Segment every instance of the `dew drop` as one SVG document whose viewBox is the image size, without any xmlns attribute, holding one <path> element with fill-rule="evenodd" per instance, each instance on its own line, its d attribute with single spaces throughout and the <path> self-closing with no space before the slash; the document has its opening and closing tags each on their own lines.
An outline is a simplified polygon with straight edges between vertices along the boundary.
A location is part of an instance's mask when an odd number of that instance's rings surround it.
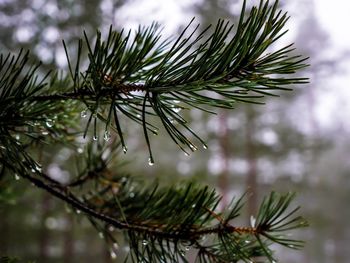
<svg viewBox="0 0 350 263">
<path fill-rule="evenodd" d="M 130 198 L 134 198 L 135 197 L 135 193 L 131 192 L 129 195 Z"/>
<path fill-rule="evenodd" d="M 108 229 L 108 231 L 112 232 L 116 229 L 112 226 L 109 226 Z M 113 245 L 116 244 L 115 242 Z"/>
<path fill-rule="evenodd" d="M 41 134 L 45 136 L 49 134 L 49 132 L 44 130 L 44 131 L 41 132 Z"/>
<path fill-rule="evenodd" d="M 76 211 L 77 214 L 81 214 L 81 212 L 78 208 Z"/>
<path fill-rule="evenodd" d="M 203 149 L 208 149 L 208 146 L 205 144 L 203 144 Z"/>
<path fill-rule="evenodd" d="M 186 254 L 187 253 L 183 250 L 179 250 L 180 255 L 184 257 Z"/>
<path fill-rule="evenodd" d="M 41 166 L 37 165 L 36 165 L 35 169 L 37 170 L 35 171 L 41 172 L 42 170 Z"/>
<path fill-rule="evenodd" d="M 255 227 L 256 223 L 256 219 L 252 214 L 250 217 L 250 223 L 251 227 Z"/>
<path fill-rule="evenodd" d="M 101 232 L 99 232 L 99 236 L 102 240 L 104 238 L 104 234 Z"/>
<path fill-rule="evenodd" d="M 141 115 L 139 114 L 137 114 L 136 117 L 140 119 L 141 119 Z"/>
<path fill-rule="evenodd" d="M 78 149 L 77 147 L 77 151 L 80 155 L 81 154 L 83 153 L 83 149 L 79 147 Z"/>
<path fill-rule="evenodd" d="M 51 119 L 47 119 L 46 122 L 46 126 L 49 128 L 53 127 L 54 123 L 55 122 Z"/>
<path fill-rule="evenodd" d="M 87 116 L 87 110 L 85 110 L 81 111 L 81 114 L 80 114 L 82 118 L 86 118 Z"/>
<path fill-rule="evenodd" d="M 118 249 L 119 247 L 119 245 L 115 242 L 114 244 L 113 242 L 113 247 L 114 249 Z"/>
<path fill-rule="evenodd" d="M 188 152 L 184 151 L 184 155 L 186 156 L 190 156 L 190 154 Z"/>
<path fill-rule="evenodd" d="M 192 151 L 195 151 L 199 149 L 195 146 L 196 145 L 191 144 L 189 146 Z"/>
<path fill-rule="evenodd" d="M 156 129 L 154 130 L 152 130 L 153 135 L 158 135 L 158 130 Z"/>
<path fill-rule="evenodd" d="M 104 139 L 105 141 L 109 141 L 111 139 L 111 135 L 110 131 L 105 131 L 104 135 Z"/>
<path fill-rule="evenodd" d="M 20 140 L 20 135 L 18 134 L 16 134 L 15 137 L 16 140 Z"/>
<path fill-rule="evenodd" d="M 149 157 L 148 162 L 149 166 L 153 166 L 154 165 L 154 161 L 153 158 Z"/>
<path fill-rule="evenodd" d="M 18 180 L 16 181 L 20 180 L 20 176 L 19 175 L 15 173 L 14 176 L 15 180 Z"/>
<path fill-rule="evenodd" d="M 117 254 L 113 251 L 110 252 L 111 259 L 116 259 L 117 258 Z"/>
<path fill-rule="evenodd" d="M 173 100 L 173 103 L 176 104 L 180 103 L 180 101 L 178 100 Z"/>
<path fill-rule="evenodd" d="M 171 109 L 176 113 L 179 113 L 181 110 L 181 108 L 179 107 L 175 107 Z"/>
<path fill-rule="evenodd" d="M 195 208 L 196 206 L 196 204 L 194 204 L 190 207 Z"/>
<path fill-rule="evenodd" d="M 147 244 L 148 246 L 148 241 L 147 240 L 143 240 L 142 243 L 142 245 L 146 246 Z"/>
<path fill-rule="evenodd" d="M 191 247 L 188 245 L 189 246 L 185 246 L 185 251 L 189 251 Z"/>
<path fill-rule="evenodd" d="M 124 155 L 126 153 L 128 149 L 127 146 L 123 146 L 122 148 Z"/>
<path fill-rule="evenodd" d="M 96 135 L 94 135 L 93 138 L 94 141 L 97 141 L 98 140 L 98 136 Z"/>
</svg>

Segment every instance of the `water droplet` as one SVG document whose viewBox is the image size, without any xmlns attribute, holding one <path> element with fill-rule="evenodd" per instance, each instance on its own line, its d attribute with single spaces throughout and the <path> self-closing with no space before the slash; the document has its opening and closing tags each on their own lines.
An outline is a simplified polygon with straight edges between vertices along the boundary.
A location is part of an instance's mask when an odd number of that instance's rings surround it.
<svg viewBox="0 0 350 263">
<path fill-rule="evenodd" d="M 143 240 L 142 243 L 142 245 L 146 246 L 147 244 L 148 246 L 148 241 L 147 240 Z"/>
<path fill-rule="evenodd" d="M 16 140 L 20 140 L 20 135 L 18 134 L 16 134 L 15 137 Z"/>
<path fill-rule="evenodd" d="M 196 204 L 194 204 L 190 207 L 195 208 L 196 206 Z"/>
<path fill-rule="evenodd" d="M 99 232 L 99 236 L 102 240 L 104 238 L 104 234 L 101 232 Z"/>
<path fill-rule="evenodd" d="M 47 119 L 46 122 L 46 126 L 49 128 L 53 127 L 54 123 L 55 122 L 51 119 Z"/>
<path fill-rule="evenodd" d="M 113 248 L 115 249 L 119 249 L 119 245 L 115 242 L 113 244 Z"/>
<path fill-rule="evenodd" d="M 37 165 L 36 164 L 35 169 L 36 171 L 41 172 L 42 170 L 41 166 Z"/>
<path fill-rule="evenodd" d="M 77 147 L 77 151 L 80 155 L 81 154 L 83 153 L 83 149 L 79 147 L 78 149 Z"/>
<path fill-rule="evenodd" d="M 142 115 L 138 114 L 135 116 L 140 119 L 142 117 L 140 116 Z"/>
<path fill-rule="evenodd" d="M 180 103 L 180 101 L 178 100 L 173 100 L 173 103 L 176 104 Z"/>
<path fill-rule="evenodd" d="M 250 217 L 250 223 L 251 227 L 255 227 L 256 223 L 256 219 L 252 214 Z"/>
<path fill-rule="evenodd" d="M 97 141 L 98 140 L 98 136 L 96 135 L 94 135 L 93 138 L 94 141 Z"/>
<path fill-rule="evenodd" d="M 195 146 L 196 145 L 191 144 L 189 146 L 192 151 L 195 151 L 199 149 Z"/>
<path fill-rule="evenodd" d="M 116 259 L 117 258 L 117 254 L 113 251 L 110 252 L 111 259 Z"/>
<path fill-rule="evenodd" d="M 158 135 L 158 131 L 159 130 L 156 129 L 152 130 L 153 135 Z"/>
<path fill-rule="evenodd" d="M 208 146 L 205 144 L 203 144 L 203 149 L 208 149 Z"/>
<path fill-rule="evenodd" d="M 81 214 L 81 212 L 78 208 L 76 211 L 77 214 Z"/>
<path fill-rule="evenodd" d="M 185 251 L 189 251 L 191 247 L 188 245 L 186 246 L 185 247 Z"/>
<path fill-rule="evenodd" d="M 116 229 L 112 226 L 109 226 L 108 229 L 108 231 L 112 232 Z"/>
<path fill-rule="evenodd" d="M 129 195 L 130 198 L 134 198 L 135 197 L 135 193 L 131 192 Z"/>
<path fill-rule="evenodd" d="M 104 139 L 105 141 L 109 141 L 111 139 L 111 135 L 110 131 L 105 131 L 104 135 Z"/>
<path fill-rule="evenodd" d="M 49 134 L 49 132 L 45 130 L 40 133 L 45 136 Z"/>
<path fill-rule="evenodd" d="M 154 161 L 152 157 L 149 157 L 148 162 L 149 166 L 153 166 L 154 165 Z"/>
<path fill-rule="evenodd" d="M 183 250 L 179 250 L 180 255 L 184 257 L 186 254 L 187 253 Z"/>
<path fill-rule="evenodd" d="M 246 244 L 250 244 L 252 242 L 250 240 L 246 240 L 244 241 Z"/>
<path fill-rule="evenodd" d="M 190 154 L 188 152 L 184 151 L 185 156 L 190 156 Z"/>
<path fill-rule="evenodd" d="M 86 118 L 87 116 L 87 110 L 85 110 L 81 111 L 81 114 L 80 114 L 82 118 Z"/>
<path fill-rule="evenodd" d="M 173 107 L 172 109 L 175 113 L 179 113 L 181 110 L 181 108 L 179 107 Z"/>
<path fill-rule="evenodd" d="M 15 180 L 18 180 L 16 181 L 20 180 L 20 176 L 19 175 L 15 173 L 14 176 Z"/>
<path fill-rule="evenodd" d="M 122 149 L 124 153 L 124 155 L 127 151 L 128 150 L 127 146 L 123 146 Z"/>
</svg>

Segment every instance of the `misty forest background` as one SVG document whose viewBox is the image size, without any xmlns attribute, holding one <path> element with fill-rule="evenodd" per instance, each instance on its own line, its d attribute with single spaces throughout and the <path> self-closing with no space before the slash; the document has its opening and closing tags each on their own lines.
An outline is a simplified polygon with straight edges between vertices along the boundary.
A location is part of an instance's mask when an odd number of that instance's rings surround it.
<svg viewBox="0 0 350 263">
<path fill-rule="evenodd" d="M 312 65 L 302 72 L 303 76 L 310 78 L 311 83 L 291 92 L 284 92 L 280 98 L 266 98 L 266 105 L 242 105 L 231 111 L 218 110 L 218 116 L 208 115 L 196 110 L 188 112 L 192 127 L 207 139 L 209 148 L 200 150 L 187 157 L 174 146 L 164 132 L 160 132 L 154 143 L 155 166 L 149 167 L 147 163 L 147 148 L 144 141 L 137 135 L 139 131 L 130 123 L 127 135 L 129 152 L 121 157 L 125 160 L 124 169 L 132 174 L 153 178 L 161 178 L 162 182 L 171 183 L 181 178 L 185 180 L 194 179 L 214 186 L 224 195 L 224 202 L 233 196 L 243 194 L 249 186 L 249 191 L 255 193 L 248 203 L 246 218 L 255 211 L 261 196 L 271 191 L 294 191 L 298 193 L 296 203 L 302 205 L 302 213 L 312 226 L 295 234 L 308 243 L 302 251 L 280 250 L 282 262 L 332 263 L 348 262 L 349 257 L 350 230 L 348 205 L 350 198 L 350 143 L 349 138 L 350 128 L 344 109 L 347 104 L 346 94 L 342 95 L 340 86 L 349 85 L 340 81 L 346 73 L 350 53 L 345 50 L 340 51 L 332 49 L 328 32 L 322 28 L 315 11 L 316 1 L 298 0 L 293 2 L 281 1 L 281 7 L 292 15 L 288 26 L 292 29 L 285 39 L 286 43 L 295 42 L 298 53 L 310 57 L 308 62 Z M 177 34 L 193 17 L 204 26 L 223 18 L 235 21 L 243 0 L 224 0 L 170 1 L 165 4 L 160 1 L 120 0 L 95 0 L 91 1 L 73 0 L 1 0 L 0 5 L 0 48 L 2 53 L 16 52 L 22 47 L 32 50 L 31 57 L 43 61 L 45 70 L 57 68 L 67 69 L 67 65 L 61 39 L 65 39 L 67 45 L 73 48 L 85 29 L 92 37 L 97 28 L 106 33 L 111 23 L 116 28 L 127 28 L 158 21 L 164 26 L 164 35 Z M 66 208 L 62 202 L 16 178 L 0 182 L 0 255 L 4 254 L 38 262 L 119 262 L 111 259 L 108 249 L 87 220 Z M 70 163 L 69 152 L 56 146 L 46 151 L 47 172 L 62 178 L 66 175 L 65 169 Z M 325 113 L 326 100 L 336 100 L 337 110 Z M 120 254 L 126 253 L 127 248 L 120 246 Z"/>
</svg>

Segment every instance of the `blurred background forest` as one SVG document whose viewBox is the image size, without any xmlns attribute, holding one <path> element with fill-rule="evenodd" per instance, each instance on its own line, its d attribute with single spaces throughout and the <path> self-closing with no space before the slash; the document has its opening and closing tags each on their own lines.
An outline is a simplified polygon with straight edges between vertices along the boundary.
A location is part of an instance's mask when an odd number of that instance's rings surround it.
<svg viewBox="0 0 350 263">
<path fill-rule="evenodd" d="M 218 115 L 210 115 L 194 110 L 187 112 L 194 130 L 208 140 L 208 149 L 201 149 L 187 157 L 179 151 L 163 130 L 153 142 L 156 164 L 150 168 L 147 163 L 147 148 L 143 139 L 138 135 L 139 131 L 130 125 L 127 135 L 128 151 L 122 158 L 128 161 L 123 169 L 133 174 L 151 178 L 158 177 L 167 184 L 180 179 L 190 180 L 194 179 L 214 186 L 223 194 L 225 203 L 233 196 L 243 194 L 248 188 L 253 194 L 248 203 L 246 218 L 255 211 L 261 197 L 270 190 L 298 192 L 296 203 L 302 205 L 302 213 L 310 223 L 310 227 L 296 234 L 307 242 L 304 251 L 280 250 L 282 262 L 333 263 L 349 262 L 350 226 L 348 220 L 350 213 L 348 206 L 350 199 L 350 145 L 349 134 L 350 92 L 348 87 L 350 78 L 350 42 L 343 10 L 350 10 L 350 6 L 342 6 L 345 1 L 332 1 L 301 0 L 289 1 L 283 0 L 279 5 L 292 16 L 287 26 L 290 30 L 278 45 L 294 43 L 298 53 L 309 57 L 310 66 L 301 74 L 310 78 L 310 83 L 291 92 L 280 93 L 281 97 L 266 98 L 266 105 L 242 105 L 231 111 L 217 111 Z M 222 18 L 236 22 L 243 0 L 174 0 L 170 1 L 122 0 L 0 0 L 0 48 L 2 53 L 17 52 L 22 47 L 32 50 L 31 56 L 44 63 L 44 70 L 57 68 L 68 69 L 61 38 L 74 50 L 78 39 L 84 30 L 92 37 L 97 28 L 106 33 L 111 23 L 116 28 L 137 28 L 138 24 L 148 25 L 155 20 L 163 26 L 164 36 L 176 35 L 194 17 L 203 27 Z M 98 234 L 82 216 L 67 209 L 63 203 L 17 178 L 7 178 L 0 182 L 0 255 L 16 256 L 22 259 L 42 262 L 120 262 L 112 257 Z M 45 150 L 45 160 L 48 173 L 57 177 L 66 177 L 65 165 L 69 165 L 70 159 L 66 149 L 54 146 Z M 249 6 L 259 1 L 248 1 Z M 120 255 L 126 248 L 120 246 Z"/>
</svg>

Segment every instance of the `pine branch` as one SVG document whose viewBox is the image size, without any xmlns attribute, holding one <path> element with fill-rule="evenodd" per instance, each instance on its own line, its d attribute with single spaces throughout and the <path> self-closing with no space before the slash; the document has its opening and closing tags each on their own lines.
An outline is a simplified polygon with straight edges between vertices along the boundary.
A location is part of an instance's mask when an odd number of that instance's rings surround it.
<svg viewBox="0 0 350 263">
<path fill-rule="evenodd" d="M 197 150 L 197 146 L 185 134 L 189 133 L 207 148 L 205 142 L 191 129 L 180 110 L 195 108 L 212 113 L 210 107 L 233 108 L 236 102 L 261 103 L 261 97 L 275 95 L 275 90 L 289 90 L 291 85 L 305 84 L 306 79 L 290 76 L 306 66 L 303 57 L 292 55 L 293 49 L 290 45 L 268 53 L 272 45 L 285 34 L 284 28 L 288 16 L 277 9 L 278 1 L 272 5 L 262 0 L 259 6 L 253 8 L 247 17 L 244 3 L 237 28 L 220 19 L 215 27 L 198 32 L 199 25 L 190 31 L 193 20 L 174 41 L 161 41 L 161 35 L 156 24 L 146 27 L 140 27 L 135 34 L 114 31 L 111 27 L 105 41 L 98 31 L 95 43 L 91 44 L 84 32 L 84 40 L 79 41 L 75 63 L 68 53 L 68 49 L 63 41 L 69 66 L 69 74 L 50 74 L 39 79 L 37 72 L 40 64 L 30 67 L 29 54 L 22 51 L 17 55 L 0 55 L 0 162 L 1 178 L 8 172 L 22 177 L 70 205 L 74 210 L 87 216 L 96 229 L 101 232 L 110 245 L 116 242 L 111 227 L 123 230 L 131 250 L 129 258 L 132 262 L 186 262 L 185 252 L 192 247 L 198 249 L 198 262 L 250 262 L 259 256 L 274 261 L 269 245 L 275 243 L 292 248 L 300 248 L 302 242 L 285 237 L 284 232 L 306 226 L 305 220 L 295 215 L 298 209 L 288 210 L 294 194 L 279 195 L 274 192 L 264 200 L 251 226 L 238 226 L 235 221 L 243 207 L 242 198 L 233 201 L 231 207 L 220 213 L 216 210 L 221 197 L 213 190 L 192 184 L 161 188 L 139 184 L 120 172 L 110 168 L 109 163 L 116 160 L 111 156 L 105 156 L 108 151 L 115 155 L 120 144 L 110 141 L 110 128 L 116 132 L 123 152 L 127 149 L 120 117 L 127 117 L 141 126 L 149 151 L 149 163 L 154 164 L 149 133 L 157 133 L 158 129 L 152 121 L 158 118 L 173 141 L 186 153 Z M 86 136 L 92 125 L 94 143 L 87 146 L 85 153 L 77 157 L 77 172 L 68 183 L 62 184 L 50 177 L 32 155 L 30 151 L 35 146 L 53 142 L 77 148 L 75 141 L 77 135 Z M 105 128 L 104 140 L 112 147 L 107 150 L 98 140 L 98 125 L 101 121 Z M 85 129 L 80 129 L 79 117 L 87 118 Z M 80 67 L 83 60 L 90 62 L 85 70 Z M 83 47 L 87 48 L 87 58 L 83 58 Z"/>
<path fill-rule="evenodd" d="M 279 195 L 274 193 L 264 200 L 254 222 L 249 226 L 245 227 L 234 225 L 236 220 L 243 206 L 241 198 L 232 201 L 231 206 L 225 209 L 225 214 L 216 212 L 221 197 L 207 187 L 200 187 L 190 184 L 161 188 L 152 184 L 145 186 L 143 182 L 139 183 L 122 174 L 117 174 L 109 169 L 108 165 L 116 148 L 110 151 L 112 155 L 106 156 L 107 149 L 101 145 L 90 144 L 80 157 L 78 173 L 71 182 L 64 184 L 55 181 L 39 169 L 28 171 L 28 165 L 24 163 L 21 171 L 7 164 L 7 168 L 12 169 L 38 187 L 45 190 L 70 205 L 78 214 L 82 213 L 87 216 L 95 227 L 105 238 L 107 243 L 112 247 L 116 242 L 113 229 L 119 229 L 125 232 L 131 251 L 130 256 L 134 263 L 143 260 L 147 262 L 156 262 L 167 260 L 178 262 L 180 258 L 184 260 L 186 251 L 193 248 L 198 250 L 198 261 L 203 262 L 230 262 L 242 259 L 248 262 L 259 256 L 274 260 L 269 246 L 272 242 L 293 248 L 301 248 L 302 242 L 285 237 L 285 232 L 298 228 L 307 226 L 305 220 L 299 216 L 294 216 L 298 208 L 288 212 L 294 194 Z M 205 236 L 208 241 L 202 243 Z M 79 184 L 79 190 L 74 190 Z"/>
<path fill-rule="evenodd" d="M 70 80 L 56 78 L 54 83 L 34 82 L 36 67 L 28 72 L 18 86 L 13 83 L 22 72 L 28 57 L 27 53 L 20 62 L 21 52 L 17 60 L 1 57 L 0 63 L 5 71 L 2 80 L 4 87 L 1 98 L 2 104 L 18 105 L 20 97 L 34 111 L 32 115 L 39 116 L 50 113 L 46 109 L 51 107 L 54 113 L 59 102 L 67 100 L 81 102 L 86 105 L 85 115 L 89 114 L 84 136 L 91 124 L 96 131 L 96 118 L 106 123 L 106 133 L 110 128 L 117 131 L 125 150 L 127 148 L 123 135 L 123 128 L 120 123 L 120 117 L 124 116 L 141 125 L 149 149 L 151 162 L 153 162 L 149 133 L 157 133 L 158 129 L 151 121 L 150 115 L 158 117 L 173 141 L 187 154 L 199 148 L 185 134 L 184 130 L 193 136 L 206 148 L 206 144 L 188 125 L 180 111 L 190 108 L 196 108 L 211 112 L 207 107 L 216 107 L 233 108 L 237 102 L 261 103 L 261 97 L 274 94 L 274 90 L 289 90 L 290 86 L 305 83 L 308 79 L 288 76 L 307 66 L 303 62 L 307 59 L 297 55 L 291 55 L 294 50 L 290 45 L 268 53 L 272 44 L 276 42 L 285 34 L 284 27 L 288 19 L 287 14 L 278 10 L 278 0 L 270 7 L 267 1 L 261 1 L 259 7 L 253 7 L 249 15 L 245 19 L 245 4 L 243 6 L 239 22 L 236 28 L 221 19 L 212 31 L 210 26 L 198 34 L 198 26 L 190 32 L 191 22 L 173 43 L 169 40 L 160 41 L 161 35 L 156 24 L 146 27 L 140 27 L 133 37 L 131 30 L 125 35 L 123 29 L 120 33 L 111 28 L 105 41 L 98 31 L 96 40 L 93 46 L 85 33 L 85 44 L 88 50 L 89 66 L 84 72 L 81 68 L 83 40 L 79 41 L 76 62 L 74 66 L 63 41 L 69 65 Z M 16 116 L 5 116 L 6 120 L 12 119 L 28 126 L 29 122 Z M 62 82 L 67 87 L 58 89 L 54 85 L 63 87 Z M 14 112 L 7 108 L 3 112 Z M 22 110 L 28 113 L 28 107 Z M 14 72 L 11 68 L 18 68 Z"/>
</svg>

